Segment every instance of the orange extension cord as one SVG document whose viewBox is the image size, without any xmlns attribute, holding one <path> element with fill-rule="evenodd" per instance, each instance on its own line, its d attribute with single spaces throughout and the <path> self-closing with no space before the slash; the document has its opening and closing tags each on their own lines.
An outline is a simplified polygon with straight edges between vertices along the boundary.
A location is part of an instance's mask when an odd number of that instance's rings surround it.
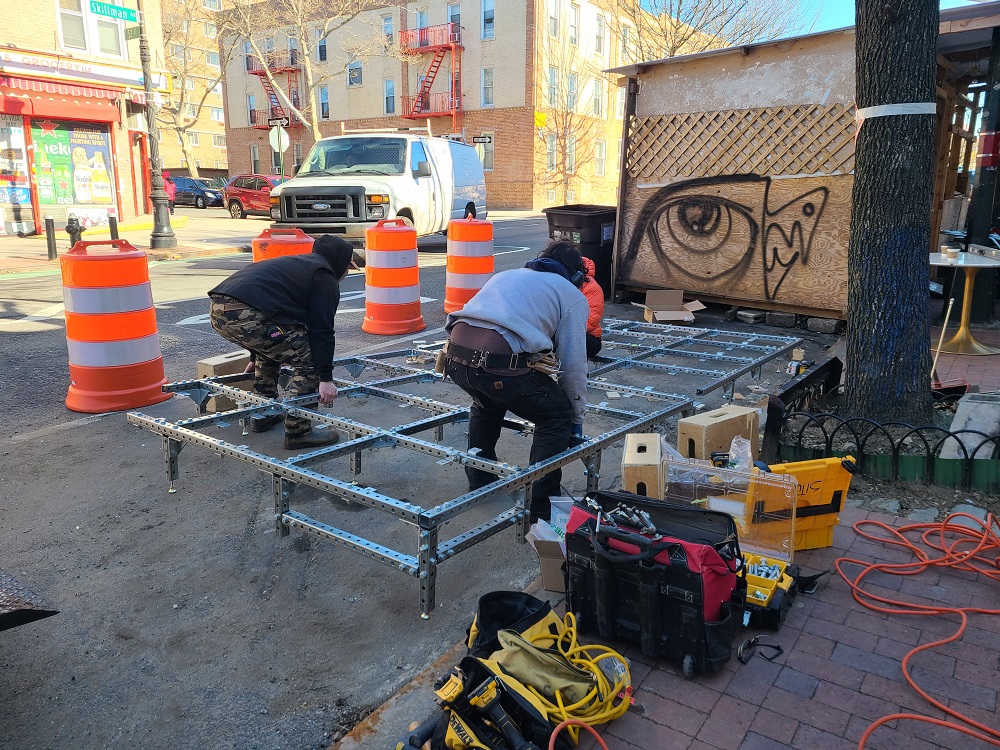
<svg viewBox="0 0 1000 750">
<path fill-rule="evenodd" d="M 854 599 L 869 609 L 889 614 L 920 615 L 958 614 L 961 618 L 960 628 L 951 636 L 913 648 L 902 660 L 902 671 L 907 682 L 921 697 L 956 721 L 949 721 L 911 713 L 896 713 L 882 717 L 869 726 L 859 741 L 857 750 L 863 750 L 868 739 L 878 727 L 895 720 L 908 720 L 929 723 L 963 733 L 1000 748 L 1000 731 L 984 725 L 946 706 L 919 687 L 909 673 L 909 661 L 918 653 L 959 640 L 967 627 L 969 614 L 1000 615 L 1000 609 L 968 607 L 932 606 L 886 598 L 864 590 L 862 580 L 873 572 L 907 576 L 916 575 L 935 567 L 975 572 L 993 581 L 1000 582 L 1000 539 L 994 529 L 994 517 L 990 513 L 984 521 L 964 513 L 954 513 L 941 523 L 915 523 L 896 528 L 880 522 L 864 520 L 854 523 L 854 530 L 861 537 L 911 551 L 917 560 L 905 563 L 873 563 L 845 557 L 835 560 L 836 571 L 851 588 Z M 938 553 L 934 558 L 928 550 L 907 538 L 905 533 L 919 533 L 924 546 Z M 845 565 L 860 567 L 860 572 L 853 579 L 843 570 Z M 953 523 L 958 517 L 971 521 L 976 529 Z M 879 535 L 865 531 L 866 526 L 884 532 Z"/>
<path fill-rule="evenodd" d="M 565 728 L 572 725 L 581 727 L 587 730 L 596 738 L 597 742 L 603 750 L 610 750 L 598 733 L 590 725 L 583 721 L 576 719 L 566 719 L 558 724 L 551 735 L 547 750 L 554 750 L 557 736 Z"/>
</svg>

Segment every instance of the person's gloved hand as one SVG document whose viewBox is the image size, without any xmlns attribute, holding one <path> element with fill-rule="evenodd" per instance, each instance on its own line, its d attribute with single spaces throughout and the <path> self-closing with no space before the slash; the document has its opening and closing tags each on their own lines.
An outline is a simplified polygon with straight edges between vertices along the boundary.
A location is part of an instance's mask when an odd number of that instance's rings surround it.
<svg viewBox="0 0 1000 750">
<path fill-rule="evenodd" d="M 583 434 L 583 428 L 582 424 L 573 424 L 571 428 L 570 447 L 575 447 L 587 441 Z"/>
<path fill-rule="evenodd" d="M 571 428 L 571 434 L 576 437 L 583 437 L 583 428 L 582 424 L 573 424 Z"/>
</svg>

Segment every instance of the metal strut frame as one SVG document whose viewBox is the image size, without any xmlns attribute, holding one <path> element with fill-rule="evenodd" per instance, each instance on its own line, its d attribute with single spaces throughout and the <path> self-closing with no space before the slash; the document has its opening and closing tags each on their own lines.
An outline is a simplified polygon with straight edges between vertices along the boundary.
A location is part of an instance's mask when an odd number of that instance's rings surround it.
<svg viewBox="0 0 1000 750">
<path fill-rule="evenodd" d="M 268 399 L 225 384 L 246 377 L 242 374 L 172 383 L 163 387 L 167 391 L 188 393 L 198 405 L 201 416 L 174 422 L 132 411 L 127 420 L 162 436 L 166 474 L 172 493 L 179 474 L 179 454 L 186 444 L 198 445 L 249 464 L 271 475 L 277 535 L 286 536 L 296 527 L 419 578 L 421 616 L 426 618 L 435 606 L 435 587 L 438 564 L 511 526 L 521 544 L 525 539 L 530 484 L 537 478 L 580 459 L 584 464 L 588 490 L 598 489 L 602 451 L 631 432 L 645 432 L 672 417 L 693 412 L 694 402 L 683 395 L 589 380 L 589 388 L 639 396 L 663 406 L 647 414 L 615 407 L 605 402 L 587 405 L 588 412 L 621 420 L 622 424 L 546 460 L 523 468 L 478 457 L 473 453 L 442 445 L 444 426 L 469 420 L 469 408 L 400 392 L 399 385 L 442 380 L 430 369 L 385 361 L 396 357 L 411 362 L 427 358 L 427 350 L 410 349 L 363 357 L 347 357 L 334 360 L 334 367 L 343 366 L 352 379 L 335 378 L 339 398 L 369 396 L 418 407 L 430 415 L 392 428 L 377 427 L 315 410 L 316 394 L 283 400 Z M 430 508 L 401 501 L 353 481 L 335 478 L 313 467 L 347 455 L 354 480 L 361 472 L 362 451 L 386 447 L 402 448 L 438 458 L 438 463 L 458 463 L 497 475 L 495 482 Z M 276 408 L 335 428 L 347 435 L 343 442 L 283 460 L 199 432 L 208 426 L 240 419 L 246 436 L 249 417 Z M 417 528 L 417 554 L 406 554 L 292 510 L 290 499 L 296 485 L 305 485 L 390 514 Z M 667 350 L 676 353 L 685 341 L 715 332 L 687 328 L 674 341 L 672 332 L 656 335 L 656 346 L 636 346 L 638 358 L 613 358 L 591 371 L 591 375 L 629 366 L 649 366 L 643 359 Z M 510 501 L 494 518 L 445 540 L 438 538 L 441 527 L 450 519 L 501 496 Z M 790 348 L 796 340 L 758 336 L 743 344 L 763 353 L 752 360 L 736 357 L 739 371 L 746 372 Z M 239 405 L 235 410 L 205 415 L 203 406 L 212 395 L 228 396 Z M 652 337 L 635 331 L 627 321 L 608 321 L 610 335 Z M 736 372 L 696 371 L 714 378 L 708 392 L 740 377 Z M 524 433 L 531 433 L 534 425 L 518 419 L 506 419 L 503 427 Z M 366 370 L 376 370 L 378 378 L 364 383 L 356 380 Z M 414 436 L 433 429 L 435 442 Z M 648 328 L 669 329 L 674 327 L 657 325 Z"/>
</svg>

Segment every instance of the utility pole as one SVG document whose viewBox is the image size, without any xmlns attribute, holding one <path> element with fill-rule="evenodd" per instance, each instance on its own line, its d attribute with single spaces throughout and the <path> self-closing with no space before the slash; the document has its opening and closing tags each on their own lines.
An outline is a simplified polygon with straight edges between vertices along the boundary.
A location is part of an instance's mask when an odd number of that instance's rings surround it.
<svg viewBox="0 0 1000 750">
<path fill-rule="evenodd" d="M 155 109 L 150 64 L 151 59 L 146 31 L 145 18 L 143 7 L 143 0 L 137 0 L 140 32 L 139 40 L 140 60 L 142 69 L 148 143 L 150 159 L 151 185 L 150 198 L 153 205 L 153 228 L 150 238 L 150 248 L 172 248 L 177 246 L 177 241 L 170 223 L 168 201 L 164 186 L 160 162 Z"/>
</svg>

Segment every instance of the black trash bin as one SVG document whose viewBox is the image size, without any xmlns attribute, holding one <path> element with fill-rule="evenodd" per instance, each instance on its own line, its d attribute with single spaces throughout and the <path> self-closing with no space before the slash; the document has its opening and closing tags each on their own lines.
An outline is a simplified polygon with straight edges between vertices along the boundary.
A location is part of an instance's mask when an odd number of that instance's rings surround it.
<svg viewBox="0 0 1000 750">
<path fill-rule="evenodd" d="M 611 297 L 613 283 L 612 274 L 612 259 L 617 209 L 613 206 L 607 206 L 587 204 L 572 204 L 542 209 L 548 221 L 549 236 L 552 239 L 567 240 L 579 245 L 582 254 L 593 261 L 595 265 L 595 278 L 602 288 L 606 299 Z"/>
</svg>

